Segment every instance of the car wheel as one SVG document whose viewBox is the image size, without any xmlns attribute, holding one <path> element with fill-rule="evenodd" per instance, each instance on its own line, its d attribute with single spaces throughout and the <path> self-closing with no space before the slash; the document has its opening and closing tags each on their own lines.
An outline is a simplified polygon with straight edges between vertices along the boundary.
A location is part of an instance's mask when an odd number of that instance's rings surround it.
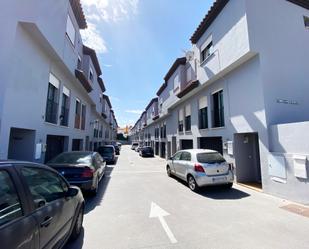
<svg viewBox="0 0 309 249">
<path fill-rule="evenodd" d="M 193 176 L 191 175 L 189 175 L 188 178 L 187 183 L 188 181 L 188 185 L 191 190 L 195 192 L 197 192 L 199 188 Z"/>
<path fill-rule="evenodd" d="M 85 207 L 81 206 L 78 212 L 76 219 L 71 235 L 70 239 L 73 240 L 77 239 L 81 232 L 83 225 L 84 208 Z"/>
<path fill-rule="evenodd" d="M 231 189 L 233 185 L 233 183 L 227 183 L 229 184 L 225 184 L 224 187 L 224 188 L 229 189 Z"/>
<path fill-rule="evenodd" d="M 98 177 L 96 180 L 96 182 L 94 188 L 90 190 L 90 194 L 93 196 L 96 196 L 98 191 L 99 179 Z"/>
<path fill-rule="evenodd" d="M 171 170 L 169 166 L 167 166 L 166 171 L 167 169 L 167 174 L 170 178 L 172 175 L 172 174 Z"/>
</svg>

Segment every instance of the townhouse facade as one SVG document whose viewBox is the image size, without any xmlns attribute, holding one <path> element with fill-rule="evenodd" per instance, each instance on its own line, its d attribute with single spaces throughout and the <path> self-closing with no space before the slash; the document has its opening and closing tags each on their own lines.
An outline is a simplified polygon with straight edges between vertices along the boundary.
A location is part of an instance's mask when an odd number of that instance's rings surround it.
<svg viewBox="0 0 309 249">
<path fill-rule="evenodd" d="M 79 0 L 72 0 L 58 1 L 48 0 L 44 1 L 32 0 L 25 2 L 14 0 L 2 4 L 2 20 L 7 24 L 3 31 L 5 35 L 1 39 L 1 52 L 0 117 L 0 159 L 15 159 L 40 162 L 46 162 L 63 151 L 93 150 L 101 144 L 112 141 L 116 136 L 117 122 L 111 108 L 103 113 L 105 86 L 102 77 L 102 73 L 97 56 L 94 50 L 84 45 L 79 31 L 87 28 L 87 23 Z M 109 136 L 103 136 L 104 132 Z"/>
<path fill-rule="evenodd" d="M 147 122 L 146 126 L 142 127 L 141 117 L 131 130 L 131 140 L 152 146 L 157 154 L 164 158 L 168 158 L 180 149 L 201 148 L 216 150 L 223 154 L 227 161 L 235 165 L 235 174 L 237 182 L 261 187 L 264 192 L 305 203 L 309 203 L 309 189 L 308 142 L 302 139 L 305 128 L 309 128 L 309 113 L 307 109 L 309 99 L 306 93 L 309 89 L 308 81 L 309 73 L 305 62 L 309 55 L 309 50 L 306 45 L 309 39 L 309 5 L 307 1 L 295 0 L 217 0 L 204 18 L 191 37 L 192 49 L 184 57 L 176 59 L 164 78 L 164 82 L 158 90 L 154 110 L 158 110 Z M 292 44 L 293 49 L 286 51 Z M 147 136 L 143 136 L 146 130 Z"/>
</svg>

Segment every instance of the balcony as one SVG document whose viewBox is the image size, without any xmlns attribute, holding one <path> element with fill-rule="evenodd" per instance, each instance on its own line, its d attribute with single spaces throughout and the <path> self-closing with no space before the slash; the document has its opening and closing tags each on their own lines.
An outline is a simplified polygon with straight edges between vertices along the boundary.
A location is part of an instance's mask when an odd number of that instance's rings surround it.
<svg viewBox="0 0 309 249">
<path fill-rule="evenodd" d="M 93 89 L 91 85 L 91 84 L 82 70 L 76 69 L 75 71 L 75 75 L 76 77 L 80 82 L 87 92 L 90 93 Z"/>
<path fill-rule="evenodd" d="M 198 80 L 192 80 L 194 81 L 189 81 L 185 86 L 177 95 L 178 98 L 181 98 L 199 86 L 200 84 Z"/>
</svg>

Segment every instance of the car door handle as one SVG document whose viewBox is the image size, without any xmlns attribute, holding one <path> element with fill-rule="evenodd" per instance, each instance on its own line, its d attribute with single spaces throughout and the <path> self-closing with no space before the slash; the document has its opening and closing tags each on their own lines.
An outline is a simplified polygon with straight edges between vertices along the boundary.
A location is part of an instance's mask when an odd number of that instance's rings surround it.
<svg viewBox="0 0 309 249">
<path fill-rule="evenodd" d="M 46 217 L 42 223 L 39 225 L 42 227 L 48 227 L 50 224 L 53 218 L 54 217 Z"/>
</svg>

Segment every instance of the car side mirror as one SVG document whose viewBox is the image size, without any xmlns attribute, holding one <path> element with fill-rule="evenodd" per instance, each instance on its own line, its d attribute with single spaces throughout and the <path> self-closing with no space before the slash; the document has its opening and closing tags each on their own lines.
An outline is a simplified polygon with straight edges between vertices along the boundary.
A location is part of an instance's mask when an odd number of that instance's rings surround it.
<svg viewBox="0 0 309 249">
<path fill-rule="evenodd" d="M 72 187 L 71 186 L 65 194 L 65 197 L 73 197 L 77 196 L 78 192 L 79 192 L 78 189 Z"/>
<path fill-rule="evenodd" d="M 172 157 L 168 158 L 173 161 L 175 159 Z"/>
</svg>

